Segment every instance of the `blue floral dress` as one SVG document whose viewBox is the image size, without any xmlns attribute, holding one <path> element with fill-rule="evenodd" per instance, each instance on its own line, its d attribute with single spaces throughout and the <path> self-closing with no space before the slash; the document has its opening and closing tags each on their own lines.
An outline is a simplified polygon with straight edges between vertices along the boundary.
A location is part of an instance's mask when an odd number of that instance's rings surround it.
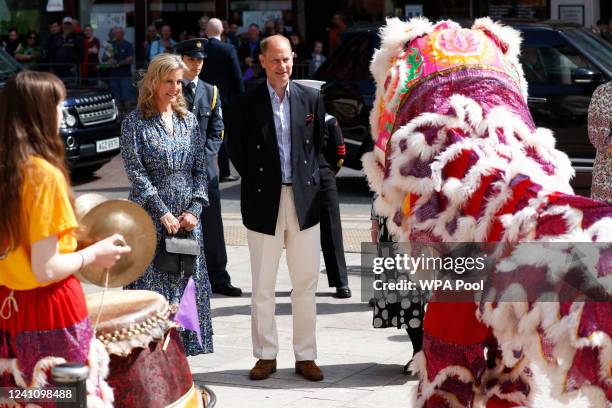
<svg viewBox="0 0 612 408">
<path fill-rule="evenodd" d="M 170 212 L 177 218 L 185 210 L 200 218 L 203 207 L 208 206 L 207 177 L 204 140 L 201 136 L 195 115 L 189 113 L 182 119 L 177 113 L 173 113 L 173 134 L 169 134 L 164 126 L 160 114 L 148 119 L 143 117 L 139 111 L 135 110 L 126 116 L 122 124 L 120 146 L 125 169 L 132 186 L 128 198 L 143 207 L 150 215 L 157 229 L 157 245 L 156 254 L 162 250 L 162 227 L 160 219 L 165 213 Z M 204 245 L 201 226 L 197 225 L 190 235 L 199 242 L 201 256 L 197 257 L 193 275 L 196 288 L 196 296 L 202 342 L 202 347 L 198 342 L 195 331 L 184 330 L 181 335 L 187 356 L 213 352 L 210 303 L 211 289 L 204 256 Z M 186 274 L 174 275 L 156 269 L 152 263 L 147 269 L 142 277 L 126 287 L 126 289 L 150 290 L 161 294 L 172 304 L 178 304 L 189 279 Z"/>
</svg>

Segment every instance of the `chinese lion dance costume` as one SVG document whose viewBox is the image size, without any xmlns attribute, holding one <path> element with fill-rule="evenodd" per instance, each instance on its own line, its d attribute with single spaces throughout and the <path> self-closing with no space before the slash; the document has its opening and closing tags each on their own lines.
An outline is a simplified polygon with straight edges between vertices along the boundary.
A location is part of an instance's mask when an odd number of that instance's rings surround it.
<svg viewBox="0 0 612 408">
<path fill-rule="evenodd" d="M 612 206 L 573 194 L 569 181 L 574 173 L 567 155 L 555 149 L 555 140 L 550 130 L 536 127 L 527 106 L 527 85 L 518 59 L 521 40 L 519 32 L 482 17 L 469 29 L 447 20 L 434 24 L 420 17 L 406 22 L 391 18 L 381 30 L 382 45 L 375 53 L 370 67 L 378 88 L 370 122 L 375 148 L 361 159 L 371 188 L 375 193 L 374 211 L 387 219 L 387 226 L 396 241 L 523 243 L 541 245 L 541 253 L 511 253 L 495 274 L 525 266 L 543 268 L 549 281 L 563 280 L 569 268 L 546 243 L 605 243 L 592 249 L 587 266 L 591 281 L 603 288 L 605 297 L 612 293 L 612 258 L 607 244 L 612 240 Z M 416 355 L 411 366 L 420 379 L 415 405 L 427 407 L 612 407 L 612 302 L 606 301 L 501 302 L 497 301 L 444 303 L 435 301 L 435 294 L 425 313 L 423 350 Z M 529 274 L 524 282 L 512 283 L 528 290 Z"/>
</svg>

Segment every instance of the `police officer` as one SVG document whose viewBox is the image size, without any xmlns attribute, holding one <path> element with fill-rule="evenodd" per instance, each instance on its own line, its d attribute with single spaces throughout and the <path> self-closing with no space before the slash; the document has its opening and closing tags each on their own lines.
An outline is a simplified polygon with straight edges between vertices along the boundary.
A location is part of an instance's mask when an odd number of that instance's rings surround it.
<svg viewBox="0 0 612 408">
<path fill-rule="evenodd" d="M 346 152 L 342 133 L 337 120 L 334 116 L 326 114 L 327 137 L 321 150 L 323 154 L 319 156 L 321 189 L 320 194 L 321 210 L 320 214 L 321 240 L 322 251 L 325 263 L 329 287 L 336 287 L 336 298 L 350 298 L 352 294 L 348 284 L 347 270 L 343 244 L 343 239 L 337 188 L 335 175 L 342 166 Z"/>
<path fill-rule="evenodd" d="M 206 55 L 204 48 L 208 40 L 204 38 L 195 38 L 178 43 L 175 47 L 188 69 L 183 72 L 183 92 L 189 110 L 197 117 L 202 135 L 205 139 L 205 147 L 207 158 L 209 207 L 205 208 L 202 226 L 204 239 L 205 254 L 208 271 L 213 293 L 218 293 L 228 296 L 241 296 L 242 292 L 240 288 L 234 287 L 231 283 L 231 279 L 226 269 L 227 257 L 222 223 L 217 158 L 218 153 L 223 140 L 224 127 L 222 117 L 221 100 L 217 87 L 204 82 L 198 78 L 203 66 L 204 59 Z"/>
<path fill-rule="evenodd" d="M 340 298 L 350 298 L 352 293 L 349 287 L 346 262 L 344 250 L 338 193 L 336 181 L 336 174 L 343 165 L 346 154 L 346 148 L 341 129 L 336 118 L 329 114 L 325 114 L 326 133 L 318 160 L 320 164 L 320 220 L 321 244 L 329 287 L 335 287 L 336 292 L 335 297 Z M 321 88 L 324 82 L 312 80 L 294 80 L 299 84 L 317 89 Z"/>
</svg>

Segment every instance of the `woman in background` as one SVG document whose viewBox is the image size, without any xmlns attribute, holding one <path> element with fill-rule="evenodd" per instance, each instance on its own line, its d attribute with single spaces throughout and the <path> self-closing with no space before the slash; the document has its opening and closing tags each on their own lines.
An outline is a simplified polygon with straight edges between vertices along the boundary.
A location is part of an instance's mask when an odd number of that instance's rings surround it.
<svg viewBox="0 0 612 408">
<path fill-rule="evenodd" d="M 182 92 L 183 69 L 187 69 L 178 55 L 163 53 L 158 55 L 151 61 L 139 87 L 138 107 L 126 117 L 123 123 L 120 145 L 126 171 L 132 185 L 129 198 L 141 206 L 149 213 L 157 228 L 157 255 L 164 250 L 164 237 L 177 234 L 180 230 L 183 237 L 196 240 L 201 252 L 196 258 L 193 270 L 188 271 L 183 268 L 177 273 L 161 271 L 153 261 L 141 278 L 129 285 L 127 289 L 145 289 L 160 293 L 172 304 L 179 304 L 191 275 L 195 283 L 198 314 L 202 344 L 198 341 L 196 332 L 187 330 L 180 333 L 188 356 L 213 352 L 210 304 L 211 289 L 205 264 L 202 231 L 199 221 L 204 206 L 208 206 L 207 179 L 204 140 L 201 136 L 196 117 L 187 111 Z"/>
<path fill-rule="evenodd" d="M 77 245 L 74 233 L 78 226 L 73 209 L 73 201 L 64 160 L 64 145 L 59 133 L 65 89 L 63 84 L 54 74 L 25 70 L 8 79 L 0 96 L 0 218 L 0 366 L 5 374 L 0 377 L 0 386 L 40 387 L 45 385 L 48 370 L 58 363 L 57 358 L 72 362 L 100 365 L 100 361 L 89 357 L 104 352 L 102 346 L 94 339 L 82 288 L 74 273 L 91 264 L 104 268 L 111 268 L 122 254 L 129 252 L 130 248 L 119 244 L 124 238 L 115 235 L 75 252 Z M 92 385 L 99 390 L 97 397 L 108 404 L 112 398 L 112 391 L 98 378 Z M 90 370 L 92 374 L 101 370 Z"/>
<path fill-rule="evenodd" d="M 37 62 L 43 59 L 45 55 L 43 48 L 39 45 L 39 37 L 37 33 L 33 31 L 29 31 L 25 45 L 20 44 L 15 51 L 15 59 L 22 63 L 22 65 L 28 69 L 37 70 Z"/>
<path fill-rule="evenodd" d="M 424 336 L 423 321 L 426 304 L 430 294 L 428 291 L 416 290 L 402 292 L 403 291 L 376 291 L 374 297 L 370 301 L 370 306 L 373 306 L 373 328 L 380 328 L 394 327 L 398 329 L 405 329 L 410 339 L 413 348 L 412 357 L 403 367 L 404 374 L 412 374 L 409 367 L 415 354 L 421 351 Z M 387 218 L 375 215 L 372 206 L 371 221 L 371 242 L 380 244 L 378 256 L 382 256 L 382 252 L 385 248 L 390 249 L 390 243 L 394 242 L 392 237 L 387 228 Z M 384 272 L 386 278 L 397 281 L 409 279 L 408 275 L 400 274 L 396 270 Z"/>
<path fill-rule="evenodd" d="M 592 198 L 612 203 L 612 91 L 612 81 L 599 86 L 595 91 L 592 97 L 588 112 L 588 129 L 590 141 L 597 150 L 593 168 L 592 179 L 591 194 Z"/>
</svg>

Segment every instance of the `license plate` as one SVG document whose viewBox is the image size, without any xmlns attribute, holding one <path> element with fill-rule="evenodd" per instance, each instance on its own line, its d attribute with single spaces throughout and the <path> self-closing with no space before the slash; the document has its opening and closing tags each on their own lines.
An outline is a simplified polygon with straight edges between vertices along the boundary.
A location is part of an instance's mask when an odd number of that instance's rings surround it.
<svg viewBox="0 0 612 408">
<path fill-rule="evenodd" d="M 115 138 L 102 140 L 96 142 L 96 150 L 98 153 L 118 149 L 119 147 L 119 138 L 117 137 Z"/>
</svg>

